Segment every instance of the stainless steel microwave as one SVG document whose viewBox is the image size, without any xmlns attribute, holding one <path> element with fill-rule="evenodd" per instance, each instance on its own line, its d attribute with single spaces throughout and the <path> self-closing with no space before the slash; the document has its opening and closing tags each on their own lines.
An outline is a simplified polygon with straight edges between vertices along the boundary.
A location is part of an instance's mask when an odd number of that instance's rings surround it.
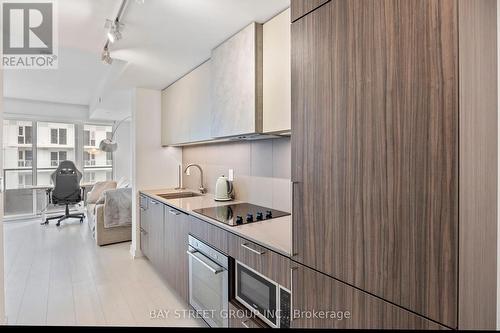
<svg viewBox="0 0 500 333">
<path fill-rule="evenodd" d="M 275 328 L 289 328 L 290 324 L 291 308 L 291 292 L 287 289 L 257 272 L 249 267 L 237 261 L 236 260 L 235 275 L 235 296 L 238 301 L 254 313 L 267 324 Z"/>
</svg>

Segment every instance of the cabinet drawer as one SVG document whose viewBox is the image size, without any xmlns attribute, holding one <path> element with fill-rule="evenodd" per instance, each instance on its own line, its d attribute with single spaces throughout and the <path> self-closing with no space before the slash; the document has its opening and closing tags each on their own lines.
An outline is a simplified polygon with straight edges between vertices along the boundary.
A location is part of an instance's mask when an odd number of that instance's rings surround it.
<svg viewBox="0 0 500 333">
<path fill-rule="evenodd" d="M 238 261 L 251 268 L 270 279 L 289 289 L 291 288 L 291 282 L 290 259 L 252 242 L 232 234 L 229 234 L 229 255 Z"/>
<path fill-rule="evenodd" d="M 228 253 L 228 232 L 209 223 L 199 219 L 191 216 L 189 226 L 189 233 L 194 237 L 202 241 L 226 254 Z"/>
<path fill-rule="evenodd" d="M 230 302 L 229 305 L 229 328 L 250 328 L 252 329 L 257 328 L 268 328 L 268 326 L 255 316 L 252 312 L 245 308 L 241 305 Z"/>
</svg>

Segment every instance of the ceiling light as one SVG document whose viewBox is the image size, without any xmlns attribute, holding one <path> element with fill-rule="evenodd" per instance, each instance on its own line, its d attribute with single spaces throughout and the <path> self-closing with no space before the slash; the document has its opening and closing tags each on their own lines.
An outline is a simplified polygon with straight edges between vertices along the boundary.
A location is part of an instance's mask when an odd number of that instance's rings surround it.
<svg viewBox="0 0 500 333">
<path fill-rule="evenodd" d="M 102 53 L 101 58 L 102 62 L 106 64 L 111 65 L 113 61 L 113 59 L 112 59 L 108 48 L 106 47 L 105 47 Z"/>
</svg>

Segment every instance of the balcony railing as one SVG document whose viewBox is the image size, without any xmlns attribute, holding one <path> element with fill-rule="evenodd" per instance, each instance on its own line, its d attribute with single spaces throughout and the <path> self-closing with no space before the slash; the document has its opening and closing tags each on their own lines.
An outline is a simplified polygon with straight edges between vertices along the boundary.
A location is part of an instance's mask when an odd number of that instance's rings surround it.
<svg viewBox="0 0 500 333">
<path fill-rule="evenodd" d="M 32 166 L 32 160 L 19 160 L 18 163 L 18 167 L 21 168 L 31 168 Z"/>
<path fill-rule="evenodd" d="M 112 165 L 112 160 L 106 160 L 105 164 L 98 164 L 96 160 L 84 160 L 84 166 L 87 167 L 92 167 L 96 166 L 105 167 L 111 167 Z"/>
</svg>

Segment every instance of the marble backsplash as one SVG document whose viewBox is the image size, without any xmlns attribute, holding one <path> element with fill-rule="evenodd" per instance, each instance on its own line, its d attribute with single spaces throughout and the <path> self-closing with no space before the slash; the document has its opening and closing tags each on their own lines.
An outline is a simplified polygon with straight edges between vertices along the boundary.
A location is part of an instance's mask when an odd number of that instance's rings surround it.
<svg viewBox="0 0 500 333">
<path fill-rule="evenodd" d="M 284 211 L 291 212 L 291 149 L 290 138 L 280 138 L 276 139 L 222 143 L 208 145 L 183 147 L 183 170 L 188 164 L 193 163 L 199 164 L 204 170 L 204 184 L 209 193 L 214 193 L 217 178 L 222 175 L 228 176 L 229 169 L 234 169 L 234 185 L 236 199 Z M 199 171 L 195 168 L 191 168 L 190 177 L 183 173 L 183 186 L 188 188 L 197 189 L 200 183 Z"/>
</svg>

